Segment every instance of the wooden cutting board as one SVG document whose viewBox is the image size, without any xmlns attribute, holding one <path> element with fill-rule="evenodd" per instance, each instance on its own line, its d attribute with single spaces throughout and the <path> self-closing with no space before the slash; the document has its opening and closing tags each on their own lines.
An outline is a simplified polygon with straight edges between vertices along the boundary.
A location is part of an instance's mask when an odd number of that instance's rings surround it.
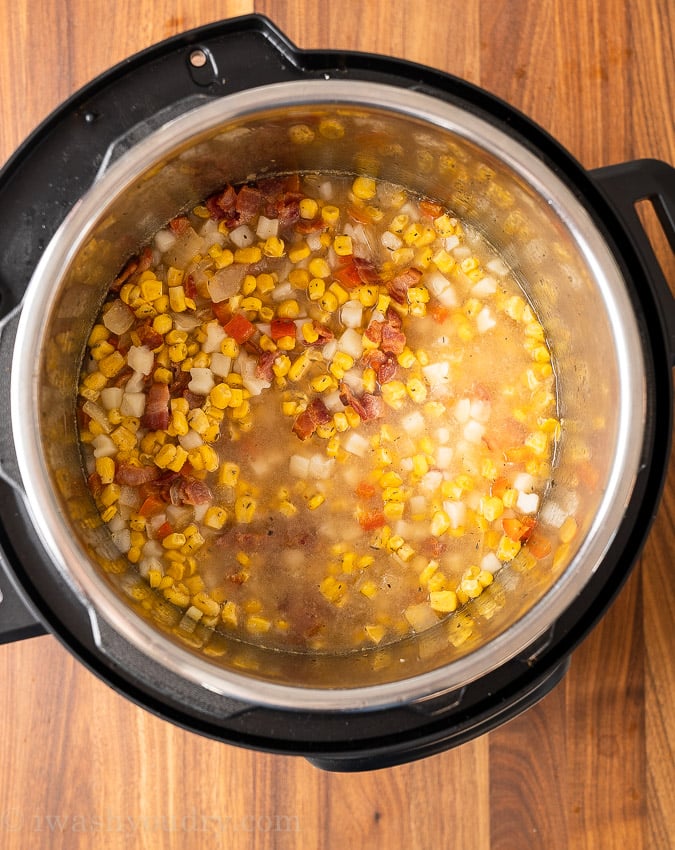
<svg viewBox="0 0 675 850">
<path fill-rule="evenodd" d="M 641 561 L 605 619 L 575 654 L 565 681 L 532 710 L 498 730 L 457 749 L 416 764 L 362 775 L 324 775 L 302 760 L 243 751 L 179 730 L 131 704 L 88 673 L 50 636 L 0 648 L 0 846 L 3 850 L 105 848 L 353 848 L 475 850 L 666 850 L 675 846 L 675 590 L 674 559 L 675 465 L 672 461 L 663 501 Z M 443 4 L 429 0 L 313 3 L 308 0 L 231 0 L 208 4 L 200 0 L 120 0 L 105 4 L 89 0 L 0 0 L 0 162 L 4 162 L 35 125 L 76 89 L 113 64 L 163 38 L 210 21 L 255 11 L 269 16 L 299 47 L 371 51 L 413 60 L 456 74 L 504 98 L 544 126 L 588 168 L 641 157 L 659 157 L 675 165 L 675 7 L 670 0 L 542 0 L 472 0 Z M 675 282 L 675 262 L 651 216 L 648 222 L 670 282 Z"/>
</svg>

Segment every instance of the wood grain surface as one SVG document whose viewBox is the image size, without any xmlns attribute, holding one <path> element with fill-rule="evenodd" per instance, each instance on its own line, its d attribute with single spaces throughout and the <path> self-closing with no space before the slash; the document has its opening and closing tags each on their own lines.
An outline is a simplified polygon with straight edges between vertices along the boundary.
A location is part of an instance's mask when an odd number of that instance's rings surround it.
<svg viewBox="0 0 675 850">
<path fill-rule="evenodd" d="M 542 703 L 500 729 L 452 751 L 415 764 L 373 773 L 334 775 L 319 772 L 303 760 L 250 752 L 212 742 L 174 727 L 131 704 L 84 669 L 51 636 L 0 647 L 0 846 L 1 850 L 105 848 L 351 848 L 479 850 L 665 850 L 675 847 L 675 534 L 675 464 L 671 461 L 664 498 L 641 560 L 607 616 L 575 653 L 568 676 Z M 508 100 L 550 131 L 587 168 L 640 157 L 658 157 L 675 164 L 675 6 L 671 0 L 541 0 L 470 0 L 444 5 L 433 0 L 314 3 L 309 0 L 114 0 L 0 0 L 0 163 L 4 161 L 39 121 L 75 90 L 118 61 L 163 38 L 210 21 L 255 11 L 269 16 L 299 47 L 361 50 L 407 58 L 457 74 Z M 669 280 L 675 283 L 675 261 L 651 216 L 647 220 Z"/>
</svg>

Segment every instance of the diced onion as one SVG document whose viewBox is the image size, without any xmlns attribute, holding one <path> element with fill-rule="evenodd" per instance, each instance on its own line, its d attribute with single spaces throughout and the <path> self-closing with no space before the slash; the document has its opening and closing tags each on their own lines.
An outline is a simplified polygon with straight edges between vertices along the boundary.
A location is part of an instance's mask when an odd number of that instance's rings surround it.
<svg viewBox="0 0 675 850">
<path fill-rule="evenodd" d="M 139 372 L 133 372 L 125 384 L 124 391 L 130 393 L 135 393 L 140 392 L 144 389 L 145 381 L 145 376 Z"/>
<path fill-rule="evenodd" d="M 352 299 L 345 302 L 340 311 L 340 319 L 343 325 L 347 328 L 359 328 L 362 322 L 363 310 L 363 306 L 359 300 Z"/>
<path fill-rule="evenodd" d="M 450 520 L 451 528 L 456 529 L 464 524 L 466 517 L 466 507 L 464 502 L 448 500 L 443 502 L 443 508 Z"/>
<path fill-rule="evenodd" d="M 326 480 L 331 477 L 335 463 L 334 458 L 329 458 L 317 453 L 310 458 L 308 472 L 310 478 L 321 480 Z"/>
<path fill-rule="evenodd" d="M 486 267 L 489 271 L 501 277 L 507 275 L 509 270 L 505 263 L 499 258 L 495 258 L 486 263 Z"/>
<path fill-rule="evenodd" d="M 214 375 L 210 368 L 194 367 L 190 370 L 191 380 L 188 384 L 188 389 L 192 392 L 199 395 L 208 395 L 215 385 Z"/>
<path fill-rule="evenodd" d="M 452 447 L 448 446 L 439 446 L 436 451 L 435 460 L 437 468 L 444 470 L 450 468 L 454 454 Z"/>
<path fill-rule="evenodd" d="M 106 410 L 110 410 L 120 407 L 124 391 L 121 387 L 105 387 L 100 394 L 100 401 L 102 405 Z"/>
<path fill-rule="evenodd" d="M 481 569 L 491 573 L 495 573 L 501 569 L 502 563 L 498 558 L 494 552 L 488 552 L 481 560 L 480 565 Z"/>
<path fill-rule="evenodd" d="M 494 294 L 497 289 L 497 284 L 494 278 L 489 276 L 485 276 L 472 287 L 471 292 L 472 295 L 479 298 L 488 296 Z"/>
<path fill-rule="evenodd" d="M 338 341 L 337 349 L 351 356 L 355 361 L 359 359 L 363 352 L 363 348 L 362 335 L 352 328 L 348 327 L 343 333 Z"/>
<path fill-rule="evenodd" d="M 480 444 L 486 427 L 481 423 L 471 418 L 464 426 L 463 433 L 464 438 L 469 442 L 475 444 Z"/>
<path fill-rule="evenodd" d="M 520 472 L 515 476 L 512 484 L 513 488 L 521 492 L 526 493 L 532 492 L 535 488 L 535 480 L 533 476 L 526 472 Z"/>
<path fill-rule="evenodd" d="M 395 234 L 387 230 L 382 235 L 380 240 L 382 245 L 387 249 L 392 251 L 397 250 L 402 247 L 403 243 L 401 239 Z"/>
<path fill-rule="evenodd" d="M 146 399 L 146 394 L 143 392 L 135 392 L 133 393 L 125 392 L 120 407 L 120 412 L 122 416 L 127 416 L 140 418 L 144 414 Z"/>
<path fill-rule="evenodd" d="M 346 451 L 359 457 L 364 457 L 370 448 L 370 443 L 364 436 L 355 431 L 349 431 L 346 435 L 343 442 L 343 447 Z"/>
<path fill-rule="evenodd" d="M 422 368 L 424 377 L 432 389 L 440 386 L 447 385 L 449 378 L 449 363 L 446 361 L 441 361 L 427 365 Z"/>
<path fill-rule="evenodd" d="M 207 287 L 211 300 L 215 303 L 219 303 L 235 295 L 239 290 L 246 273 L 246 268 L 245 264 L 235 264 L 227 267 L 216 272 L 207 282 Z"/>
<path fill-rule="evenodd" d="M 176 240 L 176 236 L 169 230 L 164 229 L 157 232 L 154 239 L 155 246 L 162 255 L 172 247 Z"/>
<path fill-rule="evenodd" d="M 135 320 L 134 314 L 127 305 L 119 299 L 116 299 L 108 310 L 104 314 L 102 318 L 103 323 L 108 330 L 115 334 L 120 335 L 126 332 L 133 324 Z"/>
<path fill-rule="evenodd" d="M 453 414 L 456 420 L 461 424 L 467 423 L 471 416 L 471 400 L 467 398 L 463 398 L 457 402 L 453 410 Z"/>
<path fill-rule="evenodd" d="M 404 611 L 404 616 L 409 624 L 415 632 L 422 632 L 438 624 L 438 617 L 429 606 L 427 602 L 424 602 L 408 606 Z"/>
<path fill-rule="evenodd" d="M 136 346 L 132 345 L 129 349 L 127 356 L 127 363 L 133 370 L 141 373 L 146 376 L 152 371 L 154 363 L 154 355 L 151 349 L 147 346 Z"/>
<path fill-rule="evenodd" d="M 307 478 L 309 475 L 310 459 L 300 455 L 291 455 L 289 462 L 289 471 L 291 475 L 300 478 Z"/>
<path fill-rule="evenodd" d="M 420 434 L 425 428 L 425 419 L 422 413 L 418 410 L 414 410 L 401 419 L 401 425 L 406 433 L 414 435 Z"/>
<path fill-rule="evenodd" d="M 98 404 L 90 400 L 87 400 L 83 403 L 82 408 L 83 412 L 89 416 L 93 420 L 99 424 L 106 433 L 110 433 L 112 429 L 106 413 Z"/>
<path fill-rule="evenodd" d="M 270 219 L 260 214 L 256 229 L 256 235 L 261 239 L 267 239 L 271 237 L 275 237 L 278 235 L 279 223 L 279 219 Z"/>
<path fill-rule="evenodd" d="M 216 321 L 208 322 L 205 328 L 206 332 L 206 338 L 202 344 L 202 350 L 206 353 L 219 353 L 221 342 L 225 339 L 227 335 L 222 325 Z"/>
<path fill-rule="evenodd" d="M 496 320 L 488 307 L 484 307 L 479 313 L 476 318 L 476 325 L 478 330 L 481 334 L 485 333 L 496 325 Z"/>
<path fill-rule="evenodd" d="M 187 434 L 179 436 L 178 440 L 181 446 L 187 451 L 197 448 L 203 444 L 203 439 L 199 433 L 193 429 L 190 429 Z"/>
<path fill-rule="evenodd" d="M 112 532 L 111 536 L 114 543 L 118 550 L 122 553 L 127 553 L 131 547 L 131 532 L 129 528 L 125 527 Z"/>
<path fill-rule="evenodd" d="M 114 457 L 117 453 L 118 450 L 116 445 L 112 439 L 105 434 L 101 435 L 97 435 L 92 441 L 94 449 L 93 453 L 95 458 L 104 457 Z"/>
<path fill-rule="evenodd" d="M 472 399 L 470 406 L 470 414 L 471 418 L 483 423 L 487 422 L 490 416 L 491 409 L 491 405 L 489 401 L 481 399 Z"/>
<path fill-rule="evenodd" d="M 516 504 L 517 509 L 525 514 L 534 514 L 537 512 L 539 505 L 539 497 L 537 493 L 527 493 L 519 492 Z"/>
<path fill-rule="evenodd" d="M 232 358 L 218 351 L 214 351 L 211 356 L 210 367 L 212 372 L 219 377 L 227 377 L 230 373 L 232 366 Z"/>
<path fill-rule="evenodd" d="M 230 231 L 229 238 L 236 247 L 243 248 L 253 244 L 255 240 L 255 235 L 249 226 L 244 224 Z"/>
</svg>

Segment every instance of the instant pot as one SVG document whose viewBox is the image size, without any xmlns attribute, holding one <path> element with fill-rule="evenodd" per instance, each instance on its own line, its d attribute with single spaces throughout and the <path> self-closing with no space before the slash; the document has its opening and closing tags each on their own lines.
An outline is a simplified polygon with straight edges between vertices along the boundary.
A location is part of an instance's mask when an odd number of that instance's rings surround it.
<svg viewBox="0 0 675 850">
<path fill-rule="evenodd" d="M 201 27 L 152 47 L 103 74 L 62 105 L 31 135 L 0 172 L 3 218 L 0 260 L 2 399 L 0 403 L 0 640 L 7 642 L 50 631 L 90 670 L 135 703 L 185 728 L 227 743 L 305 757 L 320 767 L 345 771 L 384 767 L 440 752 L 488 731 L 534 704 L 563 677 L 574 648 L 606 610 L 634 565 L 657 509 L 670 452 L 675 326 L 673 298 L 635 212 L 637 201 L 651 199 L 671 244 L 675 248 L 675 168 L 649 159 L 587 172 L 538 126 L 483 90 L 423 66 L 370 54 L 298 50 L 266 18 L 250 16 Z M 580 531 L 552 567 L 503 568 L 483 595 L 438 627 L 398 643 L 343 655 L 289 653 L 251 646 L 205 631 L 181 637 L 175 610 L 163 600 L 142 606 L 133 592 L 139 578 L 116 550 L 88 492 L 79 454 L 75 412 L 77 379 L 86 340 L 109 283 L 126 261 L 167 221 L 222 186 L 265 175 L 306 171 L 373 174 L 438 200 L 481 231 L 519 277 L 548 334 L 554 355 L 563 432 L 556 455 L 548 511 L 576 513 Z"/>
</svg>

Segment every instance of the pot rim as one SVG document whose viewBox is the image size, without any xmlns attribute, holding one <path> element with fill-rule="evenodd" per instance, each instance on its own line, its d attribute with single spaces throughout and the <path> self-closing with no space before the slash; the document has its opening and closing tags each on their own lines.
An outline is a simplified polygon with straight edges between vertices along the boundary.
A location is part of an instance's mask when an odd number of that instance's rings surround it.
<svg viewBox="0 0 675 850">
<path fill-rule="evenodd" d="M 98 623 L 99 615 L 136 648 L 189 681 L 208 690 L 251 703 L 293 709 L 317 710 L 374 709 L 421 700 L 463 687 L 523 652 L 570 606 L 601 563 L 621 523 L 638 472 L 646 414 L 645 368 L 639 332 L 619 267 L 587 209 L 559 176 L 527 147 L 493 123 L 461 107 L 416 91 L 381 83 L 347 80 L 299 80 L 251 88 L 203 105 L 171 121 L 141 141 L 115 161 L 75 205 L 52 238 L 26 290 L 15 343 L 11 382 L 11 403 L 13 436 L 28 512 L 41 541 L 61 575 L 87 609 L 96 643 L 105 652 Z M 275 109 L 335 104 L 366 108 L 432 124 L 467 139 L 497 155 L 555 210 L 563 224 L 575 234 L 580 250 L 602 289 L 610 323 L 616 335 L 616 353 L 621 379 L 616 447 L 617 462 L 594 520 L 573 561 L 543 597 L 517 621 L 489 643 L 442 667 L 395 681 L 368 686 L 327 689 L 281 684 L 218 668 L 175 643 L 135 614 L 86 561 L 73 533 L 68 533 L 49 475 L 38 428 L 26 428 L 24 423 L 38 422 L 39 358 L 24 353 L 41 350 L 44 317 L 49 315 L 56 297 L 55 272 L 68 268 L 102 216 L 101 197 L 111 202 L 160 160 L 222 125 Z"/>
</svg>

